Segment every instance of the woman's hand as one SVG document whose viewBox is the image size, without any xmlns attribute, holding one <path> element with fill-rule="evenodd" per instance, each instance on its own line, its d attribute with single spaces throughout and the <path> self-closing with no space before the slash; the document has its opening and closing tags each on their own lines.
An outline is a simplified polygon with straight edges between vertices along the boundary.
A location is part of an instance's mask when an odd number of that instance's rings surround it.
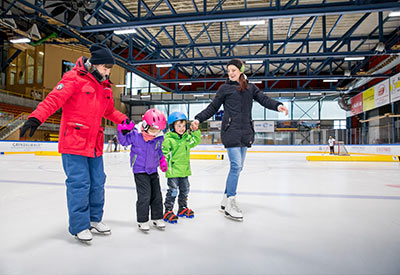
<svg viewBox="0 0 400 275">
<path fill-rule="evenodd" d="M 284 112 L 287 117 L 288 113 L 288 109 L 283 105 L 279 105 L 278 108 L 279 113 L 280 112 Z"/>
<path fill-rule="evenodd" d="M 194 131 L 198 130 L 199 122 L 198 120 L 194 120 L 191 124 L 190 127 L 192 131 Z"/>
</svg>

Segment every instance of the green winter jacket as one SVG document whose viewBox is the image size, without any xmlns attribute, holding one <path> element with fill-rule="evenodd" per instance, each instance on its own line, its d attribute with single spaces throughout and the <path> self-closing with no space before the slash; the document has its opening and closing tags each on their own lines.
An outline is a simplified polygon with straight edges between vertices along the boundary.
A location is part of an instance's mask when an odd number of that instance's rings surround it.
<svg viewBox="0 0 400 275">
<path fill-rule="evenodd" d="M 186 177 L 191 175 L 190 162 L 190 149 L 196 146 L 200 143 L 201 139 L 201 134 L 200 130 L 192 131 L 190 135 L 187 130 L 181 137 L 175 132 L 170 131 L 165 134 L 163 143 L 162 144 L 162 150 L 165 157 L 168 163 L 168 169 L 166 173 L 166 178 Z"/>
</svg>

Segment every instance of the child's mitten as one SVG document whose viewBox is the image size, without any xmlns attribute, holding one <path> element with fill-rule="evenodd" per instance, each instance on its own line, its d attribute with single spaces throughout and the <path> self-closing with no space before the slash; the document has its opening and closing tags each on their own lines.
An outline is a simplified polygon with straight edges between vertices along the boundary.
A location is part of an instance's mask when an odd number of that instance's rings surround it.
<svg viewBox="0 0 400 275">
<path fill-rule="evenodd" d="M 124 135 L 125 135 L 131 131 L 133 130 L 131 129 L 133 129 L 135 125 L 133 121 L 130 121 L 128 125 L 128 120 L 124 120 L 122 124 L 118 124 L 118 128 L 117 126 L 118 131 L 122 133 Z"/>
<path fill-rule="evenodd" d="M 160 167 L 162 172 L 166 172 L 168 169 L 167 161 L 166 160 L 164 155 L 160 160 Z"/>
</svg>

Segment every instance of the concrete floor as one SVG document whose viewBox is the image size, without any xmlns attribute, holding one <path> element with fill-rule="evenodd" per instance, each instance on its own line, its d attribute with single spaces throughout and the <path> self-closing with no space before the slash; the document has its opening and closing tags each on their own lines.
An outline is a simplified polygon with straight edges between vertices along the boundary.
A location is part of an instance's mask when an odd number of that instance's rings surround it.
<svg viewBox="0 0 400 275">
<path fill-rule="evenodd" d="M 304 154 L 248 153 L 239 184 L 237 200 L 244 213 L 244 222 L 237 222 L 227 219 L 218 210 L 229 167 L 229 160 L 192 160 L 191 191 L 188 204 L 196 213 L 195 219 L 180 219 L 178 224 L 168 224 L 165 232 L 153 229 L 146 235 L 137 229 L 135 213 L 136 192 L 134 188 L 133 176 L 129 167 L 129 154 L 125 153 L 105 153 L 104 159 L 107 176 L 105 213 L 104 220 L 113 230 L 110 236 L 95 235 L 91 245 L 81 244 L 69 234 L 64 182 L 65 178 L 60 157 L 52 157 L 28 155 L 0 155 L 0 274 L 396 274 L 400 274 L 400 163 L 359 163 L 307 162 Z M 164 197 L 166 189 L 166 180 L 162 174 L 161 181 Z"/>
</svg>

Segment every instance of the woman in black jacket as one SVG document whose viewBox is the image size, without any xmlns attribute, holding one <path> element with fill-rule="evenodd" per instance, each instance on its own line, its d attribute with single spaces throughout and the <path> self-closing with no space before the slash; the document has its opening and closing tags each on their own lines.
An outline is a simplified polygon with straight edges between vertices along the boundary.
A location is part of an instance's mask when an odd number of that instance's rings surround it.
<svg viewBox="0 0 400 275">
<path fill-rule="evenodd" d="M 226 187 L 221 205 L 220 210 L 224 212 L 226 217 L 232 218 L 236 220 L 242 220 L 243 216 L 242 212 L 238 207 L 236 203 L 236 192 L 239 176 L 243 166 L 247 150 L 254 143 L 254 132 L 251 115 L 253 100 L 255 100 L 266 108 L 288 114 L 288 110 L 282 103 L 272 99 L 262 93 L 254 84 L 248 83 L 244 75 L 245 68 L 243 62 L 238 59 L 232 59 L 228 64 L 228 74 L 229 78 L 226 83 L 220 86 L 214 99 L 207 108 L 195 116 L 192 126 L 196 129 L 200 123 L 208 119 L 216 113 L 223 103 L 224 113 L 222 121 L 221 134 L 222 142 L 227 150 L 230 163 L 230 169 L 226 183 Z"/>
</svg>

